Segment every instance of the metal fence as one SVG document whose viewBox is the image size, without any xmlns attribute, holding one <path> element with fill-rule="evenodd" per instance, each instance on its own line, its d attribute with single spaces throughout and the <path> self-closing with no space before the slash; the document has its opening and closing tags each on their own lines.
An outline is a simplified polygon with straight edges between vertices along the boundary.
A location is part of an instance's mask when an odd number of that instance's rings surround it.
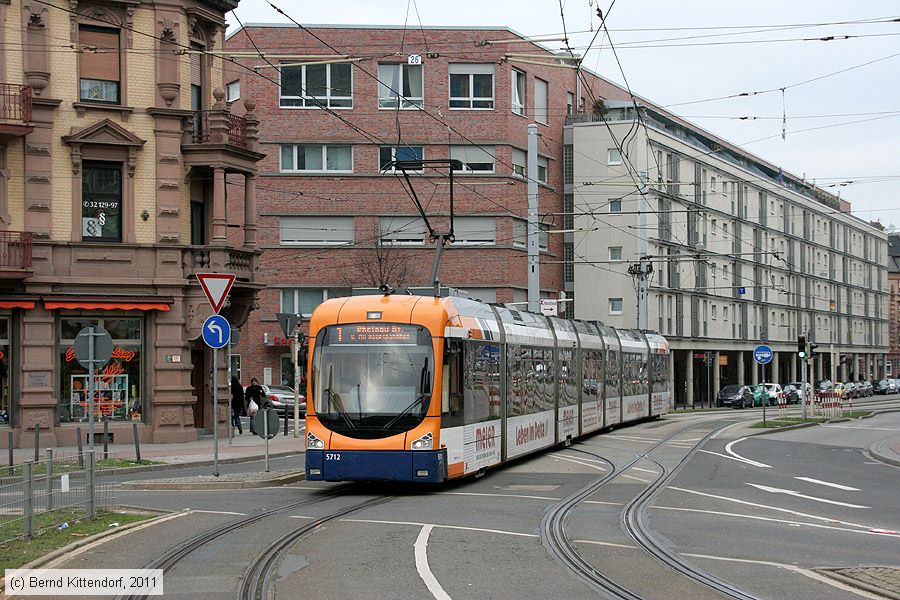
<svg viewBox="0 0 900 600">
<path fill-rule="evenodd" d="M 0 544 L 17 539 L 29 540 L 49 528 L 65 529 L 71 521 L 94 517 L 98 510 L 111 508 L 114 500 L 112 493 L 113 479 L 107 478 L 99 479 L 92 452 L 54 454 L 53 449 L 47 449 L 45 459 L 40 461 L 31 461 L 0 469 Z"/>
</svg>

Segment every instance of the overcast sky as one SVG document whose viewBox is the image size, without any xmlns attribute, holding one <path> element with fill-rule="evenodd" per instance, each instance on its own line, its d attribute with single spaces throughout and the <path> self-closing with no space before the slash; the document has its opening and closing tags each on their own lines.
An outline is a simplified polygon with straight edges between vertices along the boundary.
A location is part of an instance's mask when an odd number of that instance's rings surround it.
<svg viewBox="0 0 900 600">
<path fill-rule="evenodd" d="M 619 84 L 624 84 L 623 73 L 633 91 L 797 176 L 803 176 L 851 202 L 855 216 L 900 228 L 900 20 L 900 3 L 893 0 L 848 1 L 844 0 L 619 0 L 610 8 L 610 0 L 598 5 L 607 16 L 606 25 L 622 66 L 621 71 L 610 48 L 610 38 L 600 32 L 585 59 L 584 66 Z M 273 0 L 274 4 L 303 24 L 339 24 L 402 25 L 506 26 L 529 37 L 568 33 L 571 47 L 583 54 L 600 24 L 597 0 L 566 0 L 541 0 L 455 0 L 451 2 L 430 0 L 344 0 L 338 4 Z M 287 22 L 264 0 L 241 0 L 237 15 L 243 23 Z M 776 91 L 705 102 L 696 101 L 767 90 Z M 564 49 L 564 42 L 544 42 L 550 49 Z M 238 28 L 234 15 L 228 14 L 230 32 Z M 782 116 L 786 115 L 786 139 L 781 140 Z M 833 36 L 832 42 L 818 39 Z"/>
</svg>

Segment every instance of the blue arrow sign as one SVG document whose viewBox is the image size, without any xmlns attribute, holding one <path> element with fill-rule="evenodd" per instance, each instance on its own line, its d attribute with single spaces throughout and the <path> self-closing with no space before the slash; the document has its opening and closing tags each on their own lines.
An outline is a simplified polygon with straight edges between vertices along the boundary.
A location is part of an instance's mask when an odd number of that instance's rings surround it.
<svg viewBox="0 0 900 600">
<path fill-rule="evenodd" d="M 205 320 L 202 329 L 202 336 L 205 343 L 212 348 L 221 348 L 228 344 L 231 334 L 231 329 L 227 320 L 220 315 L 212 315 Z"/>
<path fill-rule="evenodd" d="M 768 363 L 772 361 L 774 356 L 773 352 L 771 348 L 765 345 L 760 345 L 755 348 L 754 353 L 754 358 L 756 362 L 763 365 Z"/>
</svg>

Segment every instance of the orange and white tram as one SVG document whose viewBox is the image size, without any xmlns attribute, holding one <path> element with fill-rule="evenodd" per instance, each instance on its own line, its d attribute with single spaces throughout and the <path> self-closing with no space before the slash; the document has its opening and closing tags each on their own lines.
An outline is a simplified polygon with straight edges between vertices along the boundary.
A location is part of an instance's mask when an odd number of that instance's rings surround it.
<svg viewBox="0 0 900 600">
<path fill-rule="evenodd" d="M 461 298 L 390 294 L 334 298 L 316 308 L 310 323 L 306 467 L 307 480 L 385 480 L 435 482 L 471 474 L 616 424 L 663 415 L 671 404 L 670 352 L 665 339 L 656 333 L 617 329 L 588 321 L 569 321 Z"/>
</svg>

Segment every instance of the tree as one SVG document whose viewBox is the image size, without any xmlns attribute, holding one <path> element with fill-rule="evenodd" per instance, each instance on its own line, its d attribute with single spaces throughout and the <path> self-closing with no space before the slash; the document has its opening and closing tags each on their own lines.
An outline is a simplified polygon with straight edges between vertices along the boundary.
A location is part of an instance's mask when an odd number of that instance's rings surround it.
<svg viewBox="0 0 900 600">
<path fill-rule="evenodd" d="M 411 273 L 411 266 L 409 257 L 403 256 L 400 248 L 395 245 L 385 242 L 382 236 L 377 219 L 370 228 L 370 238 L 372 242 L 371 250 L 364 250 L 358 261 L 354 281 L 365 286 L 377 288 L 383 285 L 389 285 L 393 287 L 399 287 L 407 284 Z M 347 275 L 355 275 L 348 272 Z"/>
</svg>

